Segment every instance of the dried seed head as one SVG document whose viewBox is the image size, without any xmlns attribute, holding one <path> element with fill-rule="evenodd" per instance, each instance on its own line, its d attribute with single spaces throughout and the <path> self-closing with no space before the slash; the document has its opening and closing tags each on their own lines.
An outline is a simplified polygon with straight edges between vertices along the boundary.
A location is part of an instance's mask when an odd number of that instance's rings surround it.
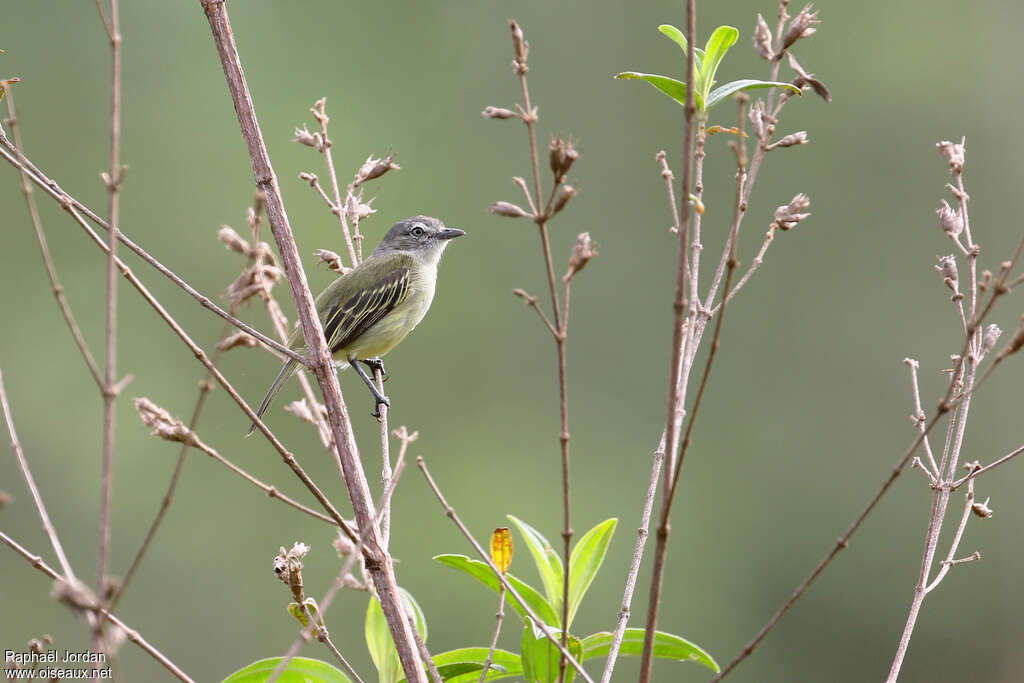
<svg viewBox="0 0 1024 683">
<path fill-rule="evenodd" d="M 783 38 L 783 45 L 782 50 L 786 50 L 799 40 L 813 35 L 816 31 L 815 24 L 820 23 L 817 17 L 817 12 L 813 10 L 813 5 L 808 3 L 791 22 Z"/>
<path fill-rule="evenodd" d="M 940 152 L 945 158 L 954 172 L 960 172 L 965 162 L 965 141 L 963 138 L 960 143 L 953 143 L 949 141 L 941 141 L 936 145 Z"/>
<path fill-rule="evenodd" d="M 143 423 L 153 429 L 152 435 L 168 441 L 183 443 L 193 446 L 199 446 L 199 440 L 191 430 L 186 427 L 182 421 L 172 416 L 169 412 L 158 406 L 147 398 L 141 397 L 133 399 L 134 404 Z"/>
<path fill-rule="evenodd" d="M 952 209 L 944 198 L 940 207 L 936 212 L 940 220 L 940 224 L 947 235 L 953 239 L 957 239 L 963 229 L 964 225 L 962 217 L 957 210 Z"/>
<path fill-rule="evenodd" d="M 377 212 L 371 205 L 374 197 L 364 203 L 362 189 L 357 193 L 348 192 L 345 201 L 345 213 L 356 223 L 360 222 Z"/>
<path fill-rule="evenodd" d="M 301 573 L 303 568 L 302 559 L 310 550 L 309 546 L 300 542 L 296 542 L 291 549 L 286 551 L 284 547 L 280 547 L 280 552 L 273 558 L 273 571 L 280 580 L 289 586 L 297 602 L 302 602 L 303 596 L 303 586 Z"/>
<path fill-rule="evenodd" d="M 371 155 L 357 172 L 353 184 L 353 189 L 370 180 L 378 178 L 391 170 L 400 170 L 400 166 L 394 163 L 394 154 L 388 154 L 384 159 L 376 159 Z"/>
<path fill-rule="evenodd" d="M 239 331 L 220 340 L 216 345 L 217 349 L 223 351 L 229 350 L 238 347 L 255 347 L 259 346 L 259 342 L 252 336 L 245 332 Z"/>
<path fill-rule="evenodd" d="M 319 132 L 311 133 L 305 125 L 301 128 L 294 128 L 295 136 L 292 141 L 310 147 L 320 150 L 322 146 L 322 137 Z"/>
<path fill-rule="evenodd" d="M 593 244 L 589 233 L 585 232 L 579 234 L 569 259 L 568 269 L 562 280 L 566 282 L 571 281 L 574 276 L 587 265 L 592 258 L 596 256 L 598 252 L 596 248 Z"/>
<path fill-rule="evenodd" d="M 231 227 L 224 225 L 218 233 L 218 239 L 224 243 L 227 249 L 243 254 L 248 254 L 250 250 L 250 244 L 244 239 Z"/>
<path fill-rule="evenodd" d="M 772 59 L 774 55 L 771 43 L 772 39 L 771 32 L 767 24 L 762 15 L 758 12 L 756 25 L 753 37 L 753 42 L 755 51 L 766 60 Z"/>
<path fill-rule="evenodd" d="M 776 142 L 768 146 L 769 150 L 781 147 L 788 147 L 805 144 L 809 141 L 809 139 L 806 131 L 800 131 L 785 136 Z"/>
<path fill-rule="evenodd" d="M 331 270 L 343 274 L 347 273 L 350 269 L 346 268 L 342 263 L 340 255 L 335 252 L 325 249 L 318 249 L 313 253 L 317 258 L 317 263 L 326 265 Z"/>
<path fill-rule="evenodd" d="M 986 328 L 983 337 L 983 350 L 986 354 L 992 350 L 997 342 L 1002 333 L 1002 329 L 997 324 L 989 324 Z"/>
<path fill-rule="evenodd" d="M 800 193 L 793 198 L 789 204 L 778 207 L 775 212 L 774 221 L 772 225 L 784 231 L 791 229 L 811 215 L 803 210 L 809 207 L 810 201 L 808 196 L 804 193 Z"/>
<path fill-rule="evenodd" d="M 561 170 L 565 160 L 565 143 L 561 137 L 552 137 L 549 143 L 549 164 L 553 174 L 557 177 L 561 175 Z"/>
<path fill-rule="evenodd" d="M 530 217 L 531 215 L 519 206 L 510 202 L 502 201 L 497 201 L 490 208 L 491 213 L 508 217 Z"/>
<path fill-rule="evenodd" d="M 972 504 L 972 512 L 977 516 L 981 518 L 989 518 L 993 516 L 994 512 L 989 506 L 989 502 L 990 498 L 988 498 L 982 503 L 976 502 Z"/>
<path fill-rule="evenodd" d="M 953 255 L 938 257 L 939 263 L 935 267 L 941 274 L 945 282 L 953 291 L 957 291 L 958 274 L 956 261 Z"/>
<path fill-rule="evenodd" d="M 791 53 L 787 53 L 790 66 L 799 75 L 793 81 L 794 85 L 802 90 L 806 87 L 810 87 L 823 99 L 827 102 L 831 102 L 832 98 L 829 90 L 822 82 L 814 77 L 813 74 L 806 72 Z"/>
<path fill-rule="evenodd" d="M 313 413 L 306 399 L 303 399 L 291 402 L 284 407 L 286 411 L 294 415 L 303 421 L 312 424 L 316 424 Z M 321 414 L 326 414 L 323 410 Z"/>
<path fill-rule="evenodd" d="M 356 551 L 356 544 L 350 539 L 343 535 L 339 534 L 334 540 L 332 544 L 339 556 L 344 558 Z"/>
<path fill-rule="evenodd" d="M 480 114 L 485 118 L 504 119 L 515 118 L 519 117 L 517 113 L 509 109 L 491 106 L 487 106 Z"/>
<path fill-rule="evenodd" d="M 564 185 L 560 188 L 559 195 L 554 204 L 552 210 L 552 215 L 559 213 L 567 204 L 572 198 L 578 194 L 578 190 L 573 186 L 568 185 Z"/>
</svg>

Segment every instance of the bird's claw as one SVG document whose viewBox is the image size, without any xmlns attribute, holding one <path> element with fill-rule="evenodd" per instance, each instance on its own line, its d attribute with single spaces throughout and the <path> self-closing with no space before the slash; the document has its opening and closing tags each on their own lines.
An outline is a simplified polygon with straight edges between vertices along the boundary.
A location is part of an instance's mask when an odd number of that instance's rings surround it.
<svg viewBox="0 0 1024 683">
<path fill-rule="evenodd" d="M 379 421 L 383 419 L 380 411 L 381 404 L 390 408 L 390 398 L 384 395 L 380 396 L 376 397 L 375 407 L 374 412 L 370 414 Z"/>
</svg>

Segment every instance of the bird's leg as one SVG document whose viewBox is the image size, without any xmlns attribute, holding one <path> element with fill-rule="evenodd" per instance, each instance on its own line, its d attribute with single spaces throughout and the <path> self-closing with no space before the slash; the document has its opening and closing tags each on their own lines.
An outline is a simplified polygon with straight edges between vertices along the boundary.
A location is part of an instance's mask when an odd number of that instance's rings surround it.
<svg viewBox="0 0 1024 683">
<path fill-rule="evenodd" d="M 379 369 L 382 375 L 382 382 L 386 382 L 389 378 L 389 376 L 384 368 L 382 358 L 372 358 L 358 361 L 366 365 L 372 375 Z"/>
<path fill-rule="evenodd" d="M 361 378 L 372 393 L 375 399 L 375 408 L 372 414 L 374 418 L 380 418 L 380 413 L 379 406 L 383 404 L 390 407 L 390 401 L 388 397 L 380 392 L 371 378 L 366 373 L 355 358 L 351 358 L 349 363 Z M 375 359 L 377 363 L 381 363 L 379 359 Z"/>
</svg>

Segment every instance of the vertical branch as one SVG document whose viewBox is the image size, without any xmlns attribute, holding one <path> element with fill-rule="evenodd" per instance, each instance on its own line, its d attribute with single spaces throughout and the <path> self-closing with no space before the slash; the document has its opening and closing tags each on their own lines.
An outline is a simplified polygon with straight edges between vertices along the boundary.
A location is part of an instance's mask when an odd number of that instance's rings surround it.
<svg viewBox="0 0 1024 683">
<path fill-rule="evenodd" d="M 271 227 L 295 301 L 314 372 L 322 390 L 336 445 L 343 464 L 346 485 L 360 531 L 366 535 L 367 568 L 372 578 L 403 669 L 410 682 L 423 683 L 424 677 L 421 662 L 398 589 L 391 557 L 382 546 L 381 539 L 375 528 L 375 516 L 366 477 L 359 460 L 347 410 L 342 400 L 331 357 L 304 273 L 268 153 L 257 121 L 223 0 L 201 0 L 207 16 L 251 159 L 256 182 L 267 197 L 267 211 Z"/>
<path fill-rule="evenodd" d="M 103 439 L 102 482 L 97 580 L 97 596 L 102 600 L 106 592 L 111 533 L 112 481 L 116 400 L 118 391 L 116 369 L 117 264 L 117 249 L 119 226 L 119 197 L 123 171 L 120 159 L 121 133 L 121 37 L 119 18 L 119 0 L 110 0 L 110 12 L 105 24 L 111 48 L 111 96 L 109 172 L 103 175 L 108 194 L 108 256 L 107 260 L 105 333 L 106 345 L 103 396 Z M 98 620 L 97 626 L 101 627 L 103 622 Z"/>
<path fill-rule="evenodd" d="M 650 683 L 652 673 L 654 636 L 657 624 L 668 535 L 670 531 L 668 520 L 670 487 L 681 426 L 676 419 L 677 407 L 680 403 L 680 387 L 677 379 L 682 373 L 687 276 L 687 241 L 691 217 L 688 201 L 690 189 L 694 148 L 694 122 L 696 111 L 693 87 L 687 89 L 684 113 L 683 167 L 681 185 L 681 229 L 677 236 L 677 268 L 673 301 L 673 326 L 666 423 L 665 474 L 663 478 L 661 518 L 657 531 L 657 545 L 650 591 L 639 682 Z M 686 0 L 686 35 L 688 44 L 695 45 L 696 23 L 695 0 Z M 694 83 L 694 50 L 687 50 L 687 83 Z M 690 264 L 691 271 L 696 269 Z"/>
<path fill-rule="evenodd" d="M 390 455 L 390 435 L 388 417 L 390 407 L 386 404 L 381 404 L 377 406 L 379 413 L 382 465 L 381 477 L 383 490 L 390 489 L 393 476 Z M 382 507 L 378 516 L 380 533 L 384 549 L 389 550 L 391 519 L 391 512 L 390 497 L 382 499 Z M 384 376 L 382 367 L 378 362 L 374 367 L 373 377 L 379 392 L 383 395 L 383 386 Z"/>
</svg>

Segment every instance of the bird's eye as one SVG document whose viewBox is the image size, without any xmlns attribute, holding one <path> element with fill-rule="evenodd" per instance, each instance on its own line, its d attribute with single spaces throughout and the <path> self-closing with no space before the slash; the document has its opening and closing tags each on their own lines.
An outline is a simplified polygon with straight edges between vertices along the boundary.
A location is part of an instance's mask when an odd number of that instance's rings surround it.
<svg viewBox="0 0 1024 683">
<path fill-rule="evenodd" d="M 424 227 L 417 225 L 411 230 L 410 234 L 415 237 L 421 237 L 424 233 Z"/>
</svg>

